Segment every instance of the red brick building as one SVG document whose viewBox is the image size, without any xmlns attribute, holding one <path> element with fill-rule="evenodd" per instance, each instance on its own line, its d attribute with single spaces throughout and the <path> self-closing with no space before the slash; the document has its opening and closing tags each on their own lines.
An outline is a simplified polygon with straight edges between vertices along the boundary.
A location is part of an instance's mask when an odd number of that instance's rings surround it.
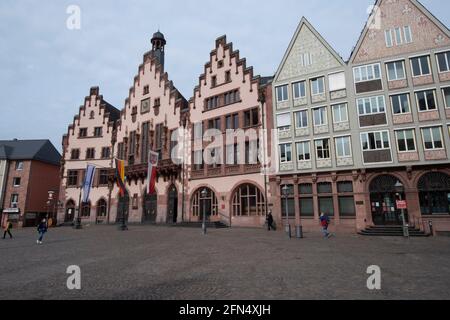
<svg viewBox="0 0 450 320">
<path fill-rule="evenodd" d="M 40 219 L 46 217 L 53 217 L 57 207 L 57 195 L 59 188 L 60 154 L 55 148 L 49 140 L 13 140 L 11 141 L 0 141 L 0 208 L 2 225 L 9 219 L 15 227 L 20 227 L 35 226 Z M 49 201 L 49 194 L 51 194 L 51 198 Z"/>
</svg>

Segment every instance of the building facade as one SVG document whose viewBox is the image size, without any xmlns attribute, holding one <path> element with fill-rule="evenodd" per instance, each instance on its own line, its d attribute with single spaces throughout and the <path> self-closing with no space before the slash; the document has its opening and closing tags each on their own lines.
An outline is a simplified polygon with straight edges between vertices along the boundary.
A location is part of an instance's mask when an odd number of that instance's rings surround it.
<svg viewBox="0 0 450 320">
<path fill-rule="evenodd" d="M 194 95 L 189 102 L 189 122 L 190 158 L 191 162 L 188 168 L 189 221 L 201 221 L 205 211 L 209 220 L 222 222 L 230 226 L 261 226 L 265 223 L 266 211 L 265 200 L 270 193 L 267 178 L 261 174 L 262 153 L 258 158 L 258 148 L 270 142 L 270 135 L 265 135 L 261 129 L 266 128 L 266 115 L 271 114 L 271 97 L 268 85 L 273 78 L 254 76 L 252 67 L 248 68 L 245 59 L 241 59 L 238 51 L 234 51 L 232 43 L 228 43 L 226 37 L 222 36 L 216 40 L 216 47 L 210 54 L 210 61 L 204 65 L 204 72 L 199 78 L 199 84 L 194 90 Z"/>
<path fill-rule="evenodd" d="M 283 220 L 281 213 L 287 212 L 292 224 L 316 227 L 319 214 L 325 212 L 331 215 L 333 228 L 359 231 L 374 225 L 402 225 L 401 213 L 396 204 L 396 200 L 407 200 L 406 222 L 423 231 L 429 231 L 429 221 L 433 223 L 436 231 L 450 230 L 449 113 L 449 71 L 450 31 L 418 2 L 413 0 L 379 0 L 376 5 L 348 62 L 344 63 L 306 20 L 302 20 L 274 80 L 274 123 L 278 130 L 279 174 L 271 179 L 281 203 L 275 206 L 281 209 L 279 219 Z M 282 196 L 282 189 L 287 184 L 289 191 L 287 197 Z"/>
<path fill-rule="evenodd" d="M 7 220 L 11 221 L 15 227 L 24 227 L 35 226 L 43 218 L 55 218 L 56 212 L 59 205 L 57 201 L 58 197 L 59 185 L 60 164 L 61 156 L 49 140 L 13 140 L 11 141 L 0 141 L 0 207 L 2 215 L 1 221 L 3 226 Z"/>
</svg>

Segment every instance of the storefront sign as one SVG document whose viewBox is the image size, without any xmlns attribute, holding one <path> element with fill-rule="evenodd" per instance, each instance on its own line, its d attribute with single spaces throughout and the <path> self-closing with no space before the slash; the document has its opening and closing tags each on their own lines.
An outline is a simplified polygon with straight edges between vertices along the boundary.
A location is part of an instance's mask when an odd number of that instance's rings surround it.
<svg viewBox="0 0 450 320">
<path fill-rule="evenodd" d="M 403 200 L 397 200 L 396 205 L 397 203 L 397 209 L 401 210 L 402 209 L 406 210 L 407 208 L 407 201 Z"/>
</svg>

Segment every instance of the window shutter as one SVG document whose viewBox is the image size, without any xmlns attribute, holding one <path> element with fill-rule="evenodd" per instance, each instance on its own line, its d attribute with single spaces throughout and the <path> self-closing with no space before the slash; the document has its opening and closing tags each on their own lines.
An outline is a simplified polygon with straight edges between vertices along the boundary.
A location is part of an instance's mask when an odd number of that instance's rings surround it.
<svg viewBox="0 0 450 320">
<path fill-rule="evenodd" d="M 339 73 L 329 75 L 329 85 L 330 91 L 335 91 L 342 90 L 346 88 L 346 84 L 345 73 L 343 72 Z"/>
</svg>

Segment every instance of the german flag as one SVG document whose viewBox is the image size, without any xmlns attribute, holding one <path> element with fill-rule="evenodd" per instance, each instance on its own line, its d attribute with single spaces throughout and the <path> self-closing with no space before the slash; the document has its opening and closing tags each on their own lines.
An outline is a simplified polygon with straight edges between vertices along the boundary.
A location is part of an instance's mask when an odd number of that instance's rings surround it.
<svg viewBox="0 0 450 320">
<path fill-rule="evenodd" d="M 127 195 L 127 190 L 125 186 L 125 167 L 124 160 L 115 159 L 116 165 L 116 172 L 117 186 L 119 187 L 120 191 L 120 196 L 123 197 L 126 195 Z"/>
</svg>

